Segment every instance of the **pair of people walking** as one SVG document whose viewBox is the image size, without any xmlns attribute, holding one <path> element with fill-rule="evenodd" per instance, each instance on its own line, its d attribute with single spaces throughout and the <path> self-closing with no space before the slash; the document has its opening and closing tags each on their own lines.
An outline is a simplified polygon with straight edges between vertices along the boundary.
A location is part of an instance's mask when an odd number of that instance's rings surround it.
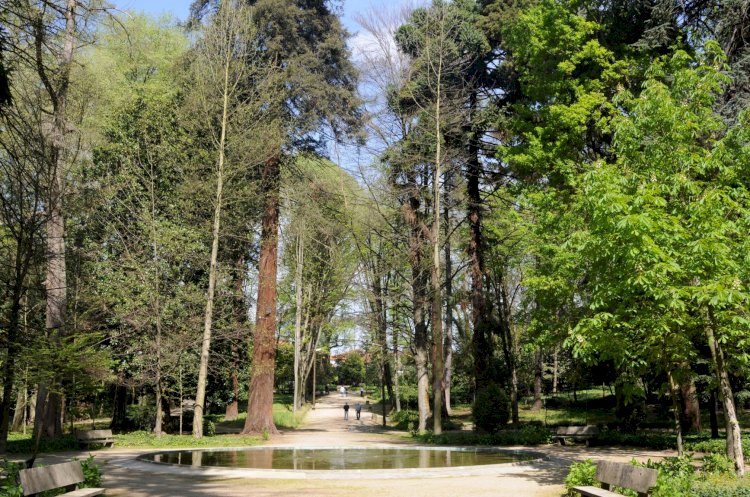
<svg viewBox="0 0 750 497">
<path fill-rule="evenodd" d="M 354 407 L 356 415 L 356 419 L 360 421 L 361 413 L 362 406 L 360 402 L 356 403 Z M 348 421 L 348 415 L 350 407 L 348 403 L 345 403 L 343 407 L 344 411 L 344 419 Z"/>
</svg>

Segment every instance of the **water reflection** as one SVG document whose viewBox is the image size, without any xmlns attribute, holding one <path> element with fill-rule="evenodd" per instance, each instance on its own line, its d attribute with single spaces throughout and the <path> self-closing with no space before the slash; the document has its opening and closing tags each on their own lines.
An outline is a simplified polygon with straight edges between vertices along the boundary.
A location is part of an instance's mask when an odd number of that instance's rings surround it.
<svg viewBox="0 0 750 497">
<path fill-rule="evenodd" d="M 203 466 L 268 469 L 315 470 L 369 469 L 434 468 L 496 464 L 527 460 L 533 456 L 508 452 L 499 452 L 476 450 L 410 449 L 373 448 L 303 449 L 260 448 L 241 450 L 207 450 L 177 451 L 145 455 L 143 459 L 156 462 L 195 466 Z"/>
</svg>

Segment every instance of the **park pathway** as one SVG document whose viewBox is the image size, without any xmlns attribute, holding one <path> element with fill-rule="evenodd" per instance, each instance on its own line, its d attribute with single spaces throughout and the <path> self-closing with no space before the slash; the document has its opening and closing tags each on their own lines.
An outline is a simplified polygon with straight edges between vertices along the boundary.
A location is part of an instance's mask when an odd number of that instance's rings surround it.
<svg viewBox="0 0 750 497">
<path fill-rule="evenodd" d="M 438 477 L 422 475 L 407 478 L 387 479 L 365 470 L 355 476 L 348 476 L 333 480 L 252 478 L 221 475 L 203 474 L 199 467 L 190 472 L 182 468 L 133 462 L 132 458 L 143 452 L 151 452 L 115 448 L 95 451 L 97 461 L 103 464 L 104 484 L 108 497 L 162 497 L 171 496 L 264 497 L 289 496 L 312 497 L 383 497 L 396 496 L 419 497 L 460 497 L 468 494 L 474 497 L 544 497 L 561 496 L 564 490 L 562 484 L 570 461 L 587 457 L 626 460 L 636 457 L 641 459 L 665 455 L 661 453 L 614 449 L 586 449 L 582 447 L 559 447 L 548 446 L 537 449 L 551 456 L 546 460 L 505 466 L 480 475 Z M 356 396 L 345 398 L 333 393 L 319 399 L 315 409 L 309 411 L 301 427 L 271 438 L 266 444 L 276 446 L 373 446 L 378 445 L 408 446 L 414 443 L 401 432 L 388 432 L 376 425 L 372 413 L 363 410 L 361 421 L 356 420 L 353 406 L 360 398 Z M 346 401 L 351 405 L 349 420 L 344 420 L 343 406 Z M 49 464 L 59 457 L 69 457 L 76 454 L 61 454 L 50 458 Z"/>
</svg>

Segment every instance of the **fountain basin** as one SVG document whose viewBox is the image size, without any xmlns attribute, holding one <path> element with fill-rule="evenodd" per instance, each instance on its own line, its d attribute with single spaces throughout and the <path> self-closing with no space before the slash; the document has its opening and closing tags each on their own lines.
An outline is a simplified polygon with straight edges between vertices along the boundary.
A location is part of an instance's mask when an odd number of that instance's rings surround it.
<svg viewBox="0 0 750 497">
<path fill-rule="evenodd" d="M 170 450 L 143 454 L 135 459 L 112 461 L 116 465 L 157 473 L 245 478 L 301 479 L 335 479 L 351 477 L 379 479 L 487 475 L 513 471 L 514 466 L 547 458 L 544 454 L 536 452 L 474 447 L 407 447 L 386 445 L 364 447 L 342 446 L 318 446 L 304 447 L 274 446 L 190 450 Z"/>
</svg>

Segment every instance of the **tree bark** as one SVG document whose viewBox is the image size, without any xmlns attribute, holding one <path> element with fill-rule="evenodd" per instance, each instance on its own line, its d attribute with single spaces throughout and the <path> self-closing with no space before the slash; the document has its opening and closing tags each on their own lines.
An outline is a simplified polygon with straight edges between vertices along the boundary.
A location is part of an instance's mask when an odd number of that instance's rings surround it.
<svg viewBox="0 0 750 497">
<path fill-rule="evenodd" d="M 427 429 L 427 420 L 429 416 L 429 382 L 427 362 L 428 358 L 428 333 L 426 320 L 427 296 L 428 279 L 425 273 L 423 265 L 423 240 L 421 227 L 417 218 L 419 201 L 415 194 L 410 200 L 412 215 L 414 219 L 414 223 L 411 228 L 410 246 L 412 275 L 413 309 L 415 361 L 417 377 L 418 433 L 423 434 Z"/>
<path fill-rule="evenodd" d="M 152 251 L 152 260 L 154 277 L 152 299 L 152 307 L 155 318 L 156 336 L 156 344 L 155 399 L 156 407 L 155 420 L 153 432 L 157 437 L 161 437 L 163 429 L 163 423 L 164 413 L 162 403 L 162 336 L 161 302 L 160 297 L 160 275 L 157 230 L 156 215 L 156 176 L 152 162 L 150 172 L 151 221 Z"/>
<path fill-rule="evenodd" d="M 302 288 L 304 252 L 304 240 L 300 233 L 297 237 L 297 242 L 295 280 L 295 302 L 296 306 L 295 313 L 295 331 L 294 354 L 294 383 L 293 412 L 297 412 L 300 407 L 301 386 L 300 382 L 301 378 L 300 371 L 300 361 L 302 334 L 302 317 L 303 295 Z"/>
<path fill-rule="evenodd" d="M 239 361 L 239 353 L 237 345 L 233 343 L 231 346 L 232 366 L 231 376 L 232 392 L 232 400 L 227 404 L 225 412 L 225 420 L 232 421 L 237 419 L 239 412 L 238 400 L 239 392 L 239 385 L 238 374 L 237 372 L 240 366 Z"/>
<path fill-rule="evenodd" d="M 49 340 L 54 346 L 61 347 L 61 340 L 66 334 L 67 291 L 66 270 L 64 200 L 65 183 L 64 156 L 66 143 L 67 127 L 66 111 L 69 85 L 75 45 L 77 0 L 67 0 L 65 12 L 65 32 L 62 52 L 59 59 L 59 84 L 57 88 L 53 87 L 46 73 L 42 53 L 45 42 L 44 22 L 41 18 L 37 20 L 35 34 L 37 69 L 53 106 L 53 119 L 50 143 L 49 162 L 49 179 L 46 229 L 47 233 L 47 267 L 45 284 L 46 296 L 46 330 Z M 62 379 L 57 373 L 51 385 L 45 385 L 40 389 L 37 402 L 38 412 L 34 423 L 42 423 L 37 432 L 51 438 L 62 437 L 62 400 L 59 391 Z"/>
<path fill-rule="evenodd" d="M 542 399 L 542 350 L 540 348 L 535 351 L 534 370 L 534 402 L 531 408 L 531 411 L 537 411 L 541 410 L 543 406 Z"/>
<path fill-rule="evenodd" d="M 15 382 L 15 361 L 19 347 L 18 339 L 20 334 L 21 300 L 24 292 L 23 285 L 25 278 L 25 270 L 19 267 L 22 259 L 16 259 L 15 282 L 12 294 L 12 300 L 6 338 L 7 343 L 5 360 L 3 366 L 3 377 L 2 400 L 0 404 L 0 452 L 5 454 L 10 424 L 10 405 L 12 397 L 13 386 Z M 22 248 L 17 244 L 17 257 Z M 14 416 L 14 427 L 16 422 L 17 416 Z M 17 398 L 22 398 L 21 394 L 17 394 Z"/>
<path fill-rule="evenodd" d="M 743 477 L 745 472 L 740 427 L 736 413 L 733 394 L 725 361 L 723 351 L 716 337 L 717 329 L 717 324 L 712 307 L 708 306 L 708 324 L 706 328 L 707 339 L 712 356 L 719 386 L 719 395 L 723 404 L 726 434 L 727 454 L 730 459 L 734 461 L 735 470 L 738 476 Z"/>
<path fill-rule="evenodd" d="M 248 405 L 248 412 L 243 433 L 278 433 L 273 420 L 273 393 L 275 366 L 276 344 L 277 267 L 280 181 L 280 155 L 266 161 L 262 173 L 263 188 L 265 193 L 265 206 L 262 218 L 261 243 L 258 280 L 258 294 L 253 346 L 253 358 Z"/>
<path fill-rule="evenodd" d="M 511 379 L 510 383 L 511 389 L 510 395 L 511 405 L 511 422 L 515 425 L 519 425 L 519 412 L 518 379 L 517 368 L 514 361 L 511 367 Z"/>
<path fill-rule="evenodd" d="M 701 433 L 700 405 L 697 391 L 694 380 L 692 377 L 680 383 L 680 389 L 682 401 L 682 414 L 681 419 L 683 431 L 687 433 Z M 688 364 L 683 364 L 683 367 L 688 367 Z"/>
<path fill-rule="evenodd" d="M 668 372 L 668 377 L 670 385 L 670 391 L 672 400 L 674 421 L 677 443 L 677 450 L 678 456 L 682 456 L 684 453 L 683 438 L 682 426 L 680 417 L 680 404 L 679 402 L 680 388 L 675 381 L 672 372 Z"/>
<path fill-rule="evenodd" d="M 483 391 L 492 380 L 490 376 L 492 355 L 493 349 L 491 345 L 491 329 L 487 317 L 484 290 L 484 259 L 482 241 L 482 203 L 480 187 L 481 166 L 479 158 L 479 149 L 477 137 L 470 130 L 471 134 L 468 147 L 467 180 L 467 197 L 468 205 L 467 210 L 469 225 L 469 239 L 467 247 L 467 252 L 471 285 L 470 290 L 472 329 L 472 351 L 474 362 L 475 389 L 477 393 Z M 477 106 L 477 94 L 473 91 L 470 95 L 470 120 L 472 120 Z"/>
<path fill-rule="evenodd" d="M 503 275 L 498 280 L 495 280 L 495 293 L 500 297 L 497 303 L 499 318 L 499 332 L 503 353 L 507 366 L 510 371 L 510 390 L 511 412 L 511 420 L 514 425 L 519 424 L 518 401 L 518 386 L 516 341 L 513 332 L 511 296 L 509 295 Z"/>
<path fill-rule="evenodd" d="M 20 431 L 24 426 L 26 413 L 28 405 L 28 394 L 26 381 L 24 381 L 18 388 L 16 395 L 16 402 L 13 419 L 11 425 L 11 431 Z M 0 448 L 0 452 L 4 452 L 4 448 Z"/>
<path fill-rule="evenodd" d="M 435 134 L 435 144 L 436 148 L 432 182 L 433 197 L 432 216 L 432 230 L 431 307 L 432 344 L 433 356 L 432 364 L 433 370 L 433 433 L 442 434 L 442 418 L 444 387 L 443 381 L 444 377 L 443 325 L 442 308 L 443 303 L 441 281 L 440 233 L 441 199 L 440 185 L 442 156 L 441 115 L 442 63 L 442 55 L 440 55 L 437 67 L 437 84 Z"/>
<path fill-rule="evenodd" d="M 220 228 L 223 197 L 225 158 L 225 147 L 227 136 L 230 90 L 230 68 L 231 58 L 227 56 L 224 63 L 221 128 L 218 146 L 218 161 L 212 235 L 212 247 L 210 259 L 209 278 L 200 361 L 193 424 L 193 438 L 200 439 L 203 435 L 203 417 L 205 406 L 206 389 L 212 330 L 212 326 L 214 299 L 218 269 L 218 259 Z"/>
<path fill-rule="evenodd" d="M 445 297 L 444 342 L 444 350 L 445 356 L 443 386 L 444 398 L 443 408 L 446 416 L 452 416 L 451 401 L 451 383 L 452 379 L 453 347 L 453 291 L 452 260 L 450 239 L 449 235 L 450 231 L 450 211 L 447 199 L 452 186 L 451 175 L 446 171 L 445 188 L 446 199 L 443 211 L 445 230 L 444 258 L 445 270 Z"/>
<path fill-rule="evenodd" d="M 710 418 L 711 438 L 716 439 L 720 438 L 718 420 L 718 402 L 716 389 L 712 388 L 710 396 Z"/>
<path fill-rule="evenodd" d="M 558 386 L 559 364 L 559 346 L 555 346 L 553 353 L 553 374 L 552 391 L 553 395 L 556 395 L 558 391 Z"/>
<path fill-rule="evenodd" d="M 127 421 L 127 387 L 123 385 L 116 385 L 114 388 L 114 393 L 113 410 L 110 428 L 116 432 L 122 432 L 130 428 L 130 427 Z"/>
</svg>

